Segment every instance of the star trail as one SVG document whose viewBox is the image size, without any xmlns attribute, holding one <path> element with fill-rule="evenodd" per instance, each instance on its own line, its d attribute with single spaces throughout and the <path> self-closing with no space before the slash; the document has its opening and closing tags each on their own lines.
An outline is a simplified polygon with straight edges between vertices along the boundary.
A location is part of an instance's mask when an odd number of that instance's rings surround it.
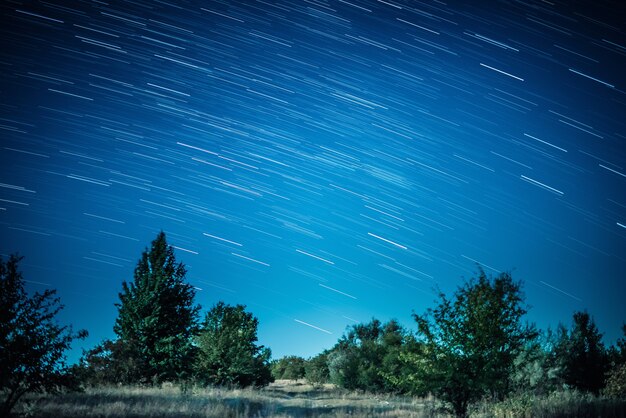
<svg viewBox="0 0 626 418">
<path fill-rule="evenodd" d="M 612 343 L 626 317 L 626 85 L 626 11 L 620 2 L 522 1 L 313 0 L 179 1 L 14 1 L 2 3 L 0 127 L 0 253 L 25 255 L 22 267 L 31 291 L 56 288 L 66 307 L 61 319 L 90 332 L 85 349 L 111 336 L 121 282 L 130 280 L 141 252 L 161 229 L 188 270 L 187 279 L 198 290 L 197 302 L 207 309 L 219 300 L 244 304 L 260 319 L 259 342 L 272 348 L 275 357 L 290 354 L 310 356 L 332 346 L 348 325 L 371 319 L 397 319 L 411 329 L 411 311 L 421 312 L 432 305 L 436 286 L 447 292 L 475 273 L 477 262 L 489 273 L 508 271 L 524 282 L 531 319 L 543 328 L 569 322 L 574 311 L 588 309 Z"/>
</svg>

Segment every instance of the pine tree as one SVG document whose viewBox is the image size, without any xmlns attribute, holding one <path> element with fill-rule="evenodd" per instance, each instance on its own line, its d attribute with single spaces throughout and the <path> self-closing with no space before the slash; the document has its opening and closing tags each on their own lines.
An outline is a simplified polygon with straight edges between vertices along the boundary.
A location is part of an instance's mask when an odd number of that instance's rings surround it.
<svg viewBox="0 0 626 418">
<path fill-rule="evenodd" d="M 124 348 L 128 383 L 153 383 L 184 380 L 190 377 L 195 353 L 192 338 L 197 329 L 199 306 L 194 306 L 195 289 L 185 281 L 186 269 L 182 263 L 176 263 L 173 248 L 167 244 L 165 234 L 161 231 L 152 243 L 150 250 L 144 251 L 136 267 L 132 284 L 123 283 L 123 291 L 119 294 L 120 302 L 116 305 L 120 312 L 113 328 Z"/>
</svg>

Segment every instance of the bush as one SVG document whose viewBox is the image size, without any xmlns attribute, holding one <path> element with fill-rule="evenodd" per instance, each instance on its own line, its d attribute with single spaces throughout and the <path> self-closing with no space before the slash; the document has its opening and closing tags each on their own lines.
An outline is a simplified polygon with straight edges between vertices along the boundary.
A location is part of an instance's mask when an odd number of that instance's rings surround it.
<svg viewBox="0 0 626 418">
<path fill-rule="evenodd" d="M 315 386 L 319 386 L 325 383 L 329 383 L 330 375 L 328 365 L 328 352 L 327 350 L 309 359 L 305 364 L 305 377 L 309 383 Z"/>
<path fill-rule="evenodd" d="M 604 391 L 605 396 L 620 399 L 626 399 L 626 363 L 624 363 L 615 367 L 609 374 Z"/>
<path fill-rule="evenodd" d="M 278 379 L 297 380 L 303 378 L 305 375 L 305 362 L 304 358 L 296 356 L 286 356 L 273 362 L 271 367 L 273 379 Z"/>
</svg>

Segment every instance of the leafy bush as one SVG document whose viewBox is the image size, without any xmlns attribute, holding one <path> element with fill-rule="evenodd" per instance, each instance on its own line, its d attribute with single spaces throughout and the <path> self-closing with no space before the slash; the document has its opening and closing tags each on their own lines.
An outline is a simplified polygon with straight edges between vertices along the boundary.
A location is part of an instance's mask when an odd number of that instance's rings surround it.
<svg viewBox="0 0 626 418">
<path fill-rule="evenodd" d="M 621 399 L 626 399 L 626 363 L 618 365 L 609 373 L 608 378 L 606 382 L 606 386 L 604 390 L 604 395 L 609 397 Z"/>
<path fill-rule="evenodd" d="M 327 361 L 330 381 L 341 387 L 352 390 L 356 389 L 374 392 L 389 392 L 395 390 L 394 386 L 385 376 L 395 374 L 401 366 L 398 360 L 398 354 L 407 337 L 407 333 L 394 319 L 383 325 L 378 319 L 373 319 L 370 323 L 353 325 L 327 355 Z"/>
<path fill-rule="evenodd" d="M 316 356 L 309 359 L 305 364 L 305 377 L 309 383 L 315 386 L 319 386 L 325 383 L 328 383 L 330 379 L 330 374 L 328 366 L 328 350 L 324 351 Z"/>
<path fill-rule="evenodd" d="M 298 380 L 305 376 L 305 362 L 304 358 L 297 356 L 286 356 L 273 362 L 271 366 L 272 376 L 276 379 Z"/>
</svg>

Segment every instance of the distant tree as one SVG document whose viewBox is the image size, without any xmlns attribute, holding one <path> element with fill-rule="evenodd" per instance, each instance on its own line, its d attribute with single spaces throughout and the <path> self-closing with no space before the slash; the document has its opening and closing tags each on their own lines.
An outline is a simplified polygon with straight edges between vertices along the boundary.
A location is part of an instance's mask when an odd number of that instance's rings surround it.
<svg viewBox="0 0 626 418">
<path fill-rule="evenodd" d="M 67 367 L 64 354 L 74 339 L 84 339 L 88 333 L 83 330 L 73 334 L 71 327 L 58 325 L 55 317 L 63 307 L 60 303 L 60 299 L 55 297 L 56 290 L 49 290 L 29 296 L 24 288 L 24 280 L 17 266 L 22 257 L 11 255 L 7 261 L 0 259 L 0 393 L 4 399 L 0 409 L 0 416 L 9 416 L 11 411 L 23 395 L 30 392 L 42 392 L 53 393 L 64 388 L 77 388 L 77 382 Z"/>
<path fill-rule="evenodd" d="M 328 357 L 329 350 L 326 350 L 321 353 L 307 360 L 305 364 L 305 376 L 307 380 L 311 385 L 318 386 L 329 382 L 329 378 Z"/>
<path fill-rule="evenodd" d="M 622 330 L 623 334 L 617 341 L 615 346 L 610 347 L 609 356 L 611 367 L 615 367 L 621 364 L 626 363 L 626 324 L 622 324 Z"/>
<path fill-rule="evenodd" d="M 558 344 L 556 348 L 556 355 L 562 366 L 561 376 L 567 385 L 582 391 L 597 394 L 604 387 L 606 374 L 609 368 L 609 358 L 606 348 L 602 342 L 602 335 L 599 331 L 592 317 L 586 312 L 576 312 L 573 316 L 573 328 L 568 333 L 562 326 Z"/>
<path fill-rule="evenodd" d="M 305 362 L 304 358 L 297 356 L 286 356 L 273 362 L 272 363 L 272 376 L 276 379 L 298 380 L 305 376 Z"/>
<path fill-rule="evenodd" d="M 196 365 L 196 377 L 199 383 L 242 387 L 267 385 L 273 381 L 269 363 L 271 352 L 268 348 L 257 345 L 257 335 L 258 319 L 250 313 L 245 311 L 245 305 L 230 306 L 220 301 L 207 313 L 196 341 L 199 350 Z"/>
<path fill-rule="evenodd" d="M 406 331 L 394 320 L 383 325 L 377 318 L 368 323 L 355 325 L 350 328 L 328 355 L 328 365 L 330 381 L 341 387 L 349 389 L 358 389 L 373 392 L 388 392 L 394 390 L 393 385 L 384 377 L 396 373 L 399 366 L 398 355 L 407 335 Z"/>
<path fill-rule="evenodd" d="M 423 315 L 413 314 L 418 326 L 417 338 L 419 350 L 403 357 L 412 365 L 413 371 L 405 378 L 414 393 L 424 395 L 430 392 L 448 404 L 450 410 L 458 417 L 467 417 L 469 405 L 486 396 L 501 398 L 509 391 L 509 377 L 514 366 L 514 361 L 526 343 L 537 335 L 533 327 L 522 323 L 522 317 L 527 313 L 521 290 L 521 283 L 513 281 L 509 273 L 501 273 L 496 278 L 488 277 L 481 268 L 478 277 L 467 282 L 457 289 L 452 300 L 440 292 L 439 301 L 434 309 L 430 309 Z"/>
<path fill-rule="evenodd" d="M 173 248 L 167 244 L 165 234 L 161 231 L 152 243 L 150 250 L 144 251 L 135 269 L 133 283 L 123 282 L 123 291 L 119 294 L 120 302 L 116 304 L 119 314 L 113 328 L 120 341 L 120 349 L 123 355 L 128 383 L 153 383 L 184 380 L 191 376 L 195 351 L 192 338 L 197 329 L 197 322 L 199 307 L 194 305 L 195 289 L 185 281 L 186 269 L 182 263 L 176 263 Z"/>
<path fill-rule="evenodd" d="M 132 347 L 126 347 L 121 339 L 113 340 L 106 339 L 92 349 L 84 351 L 77 365 L 73 366 L 74 373 L 83 385 L 92 386 L 96 387 L 111 384 L 130 384 L 135 383 L 137 364 L 135 364 L 135 359 L 130 351 Z"/>
</svg>

